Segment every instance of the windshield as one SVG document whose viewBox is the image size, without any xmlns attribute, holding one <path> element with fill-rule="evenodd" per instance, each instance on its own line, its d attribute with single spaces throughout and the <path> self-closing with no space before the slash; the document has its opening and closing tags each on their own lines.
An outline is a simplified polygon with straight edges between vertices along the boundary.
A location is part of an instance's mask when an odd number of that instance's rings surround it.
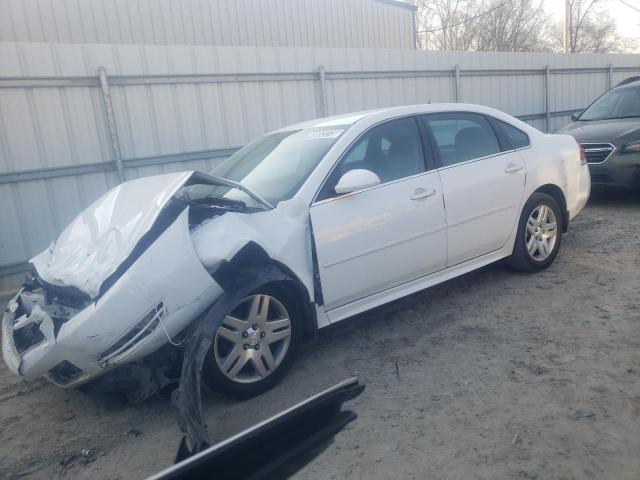
<svg viewBox="0 0 640 480">
<path fill-rule="evenodd" d="M 636 86 L 630 86 L 628 87 L 621 87 L 608 91 L 599 98 L 583 112 L 579 119 L 586 121 L 625 118 L 640 117 L 640 87 Z"/>
<path fill-rule="evenodd" d="M 348 126 L 333 126 L 329 128 L 315 128 L 275 133 L 263 136 L 240 150 L 223 162 L 212 171 L 212 175 L 239 183 L 248 189 L 266 200 L 272 205 L 292 197 Z M 228 193 L 228 187 L 218 187 L 224 197 L 244 201 L 247 195 L 237 190 Z"/>
</svg>

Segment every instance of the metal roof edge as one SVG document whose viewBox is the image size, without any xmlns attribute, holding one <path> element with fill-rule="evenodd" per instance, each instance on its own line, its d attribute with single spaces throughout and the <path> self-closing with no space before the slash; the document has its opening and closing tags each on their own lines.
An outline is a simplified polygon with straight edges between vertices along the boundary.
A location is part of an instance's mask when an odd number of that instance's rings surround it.
<svg viewBox="0 0 640 480">
<path fill-rule="evenodd" d="M 385 3 L 390 5 L 415 11 L 417 10 L 417 6 L 414 5 L 400 0 L 373 0 L 381 3 Z"/>
</svg>

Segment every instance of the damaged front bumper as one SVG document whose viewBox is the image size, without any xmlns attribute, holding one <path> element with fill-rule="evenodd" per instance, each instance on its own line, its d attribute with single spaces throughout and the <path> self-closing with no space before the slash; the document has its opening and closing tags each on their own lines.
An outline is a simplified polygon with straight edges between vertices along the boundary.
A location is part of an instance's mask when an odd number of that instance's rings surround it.
<svg viewBox="0 0 640 480">
<path fill-rule="evenodd" d="M 80 310 L 54 303 L 46 304 L 46 294 L 42 291 L 32 291 L 23 288 L 10 302 L 2 320 L 2 347 L 4 360 L 8 367 L 14 374 L 22 376 L 32 380 L 44 375 L 59 386 L 65 386 L 68 380 L 73 380 L 73 384 L 78 384 L 89 378 L 88 374 L 81 371 L 68 362 L 61 361 L 47 372 L 41 372 L 38 366 L 50 362 L 50 351 L 56 344 L 56 336 L 59 332 L 60 325 L 76 315 Z"/>
<path fill-rule="evenodd" d="M 11 300 L 2 320 L 2 343 L 4 360 L 11 371 L 29 380 L 34 380 L 43 376 L 62 388 L 75 387 L 101 375 L 116 366 L 140 360 L 175 338 L 222 294 L 222 289 L 205 269 L 193 250 L 188 225 L 188 212 L 186 209 L 175 221 L 138 259 L 102 297 L 78 308 L 66 306 L 44 286 L 38 285 L 25 288 Z"/>
</svg>

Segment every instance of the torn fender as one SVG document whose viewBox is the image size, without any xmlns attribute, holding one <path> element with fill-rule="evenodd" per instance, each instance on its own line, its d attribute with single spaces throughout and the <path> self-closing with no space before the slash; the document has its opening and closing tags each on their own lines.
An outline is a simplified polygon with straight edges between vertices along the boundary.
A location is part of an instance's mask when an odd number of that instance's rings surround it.
<svg viewBox="0 0 640 480">
<path fill-rule="evenodd" d="M 205 314 L 203 318 L 191 326 L 191 330 L 184 343 L 184 353 L 182 370 L 179 388 L 173 393 L 173 402 L 177 409 L 178 421 L 181 430 L 186 436 L 186 446 L 191 453 L 195 453 L 210 445 L 207 427 L 202 405 L 201 390 L 201 375 L 205 358 L 225 315 L 245 297 L 265 283 L 290 279 L 274 265 L 266 268 L 244 270 L 230 278 L 223 293 Z"/>
<path fill-rule="evenodd" d="M 314 300 L 313 274 L 311 239 L 308 217 L 293 214 L 285 209 L 277 208 L 272 210 L 248 214 L 231 212 L 211 219 L 193 231 L 191 235 L 193 246 L 202 263 L 209 272 L 214 273 L 226 262 L 231 261 L 240 250 L 250 242 L 260 246 L 270 258 L 287 266 L 303 284 L 309 293 L 309 299 Z"/>
</svg>

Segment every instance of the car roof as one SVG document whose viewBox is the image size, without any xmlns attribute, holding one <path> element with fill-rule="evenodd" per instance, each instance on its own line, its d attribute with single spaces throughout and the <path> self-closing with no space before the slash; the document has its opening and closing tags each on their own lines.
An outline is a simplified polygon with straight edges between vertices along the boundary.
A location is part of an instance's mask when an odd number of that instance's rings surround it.
<svg viewBox="0 0 640 480">
<path fill-rule="evenodd" d="M 617 84 L 614 88 L 622 87 L 625 86 L 636 87 L 640 86 L 640 76 L 634 76 L 625 79 Z"/>
<path fill-rule="evenodd" d="M 274 133 L 313 128 L 323 128 L 339 126 L 350 126 L 368 117 L 381 114 L 390 118 L 409 114 L 466 111 L 488 114 L 502 113 L 490 107 L 475 104 L 457 103 L 432 103 L 389 107 L 355 112 L 339 115 L 319 118 L 287 126 L 270 133 Z"/>
<path fill-rule="evenodd" d="M 274 133 L 295 130 L 301 130 L 311 128 L 318 128 L 342 125 L 352 125 L 369 115 L 385 111 L 385 109 L 374 109 L 365 111 L 353 112 L 345 114 L 319 118 L 286 126 L 271 133 Z"/>
</svg>

